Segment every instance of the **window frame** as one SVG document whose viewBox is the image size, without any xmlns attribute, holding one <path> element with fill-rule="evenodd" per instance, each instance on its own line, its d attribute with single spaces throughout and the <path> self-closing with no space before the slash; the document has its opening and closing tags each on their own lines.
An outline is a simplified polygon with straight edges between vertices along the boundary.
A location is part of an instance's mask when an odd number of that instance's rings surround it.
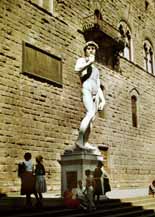
<svg viewBox="0 0 155 217">
<path fill-rule="evenodd" d="M 126 59 L 130 61 L 133 61 L 133 47 L 132 34 L 129 26 L 125 21 L 121 21 L 119 24 L 119 29 L 118 27 L 121 37 L 124 38 L 124 49 L 122 53 L 122 56 Z"/>
<path fill-rule="evenodd" d="M 136 128 L 138 127 L 138 123 L 137 112 L 137 96 L 133 95 L 131 97 L 131 102 L 132 116 L 132 126 Z"/>
<path fill-rule="evenodd" d="M 143 55 L 144 61 L 144 70 L 148 72 L 150 74 L 155 75 L 154 62 L 154 55 L 153 48 L 149 40 L 145 40 L 143 46 L 143 53 L 144 57 Z"/>
<path fill-rule="evenodd" d="M 140 125 L 140 115 L 139 117 L 140 113 L 140 95 L 139 91 L 135 88 L 133 88 L 130 92 L 130 105 L 131 111 L 132 127 L 135 127 L 133 128 L 138 129 Z M 133 99 L 135 100 L 133 103 Z"/>
</svg>

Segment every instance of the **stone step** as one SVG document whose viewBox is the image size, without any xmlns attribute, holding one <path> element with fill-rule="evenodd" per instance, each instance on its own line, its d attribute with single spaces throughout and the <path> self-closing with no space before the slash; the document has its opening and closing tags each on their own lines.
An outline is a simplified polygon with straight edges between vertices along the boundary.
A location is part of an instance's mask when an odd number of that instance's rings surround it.
<svg viewBox="0 0 155 217">
<path fill-rule="evenodd" d="M 136 210 L 135 211 L 123 213 L 120 213 L 112 215 L 106 215 L 106 217 L 143 217 L 141 216 L 146 217 L 155 217 L 155 213 L 154 213 L 150 211 L 149 212 L 143 211 L 140 212 Z"/>
<path fill-rule="evenodd" d="M 95 211 L 90 213 L 78 214 L 80 213 L 72 215 L 68 216 L 70 217 L 95 217 L 93 216 L 98 217 L 102 216 L 107 217 L 117 217 L 121 216 L 119 217 L 132 216 L 130 217 L 141 216 L 143 213 L 147 217 L 147 214 L 153 214 L 153 211 L 151 210 L 144 211 L 144 210 L 140 208 L 142 207 L 126 207 L 122 208 L 118 208 L 112 209 L 105 210 L 107 209 L 97 210 Z M 64 216 L 66 216 L 65 214 Z"/>
<path fill-rule="evenodd" d="M 17 209 L 15 208 L 19 209 L 24 208 L 25 204 L 25 197 L 2 197 L 4 198 L 0 198 L 0 210 L 5 210 L 6 208 L 9 209 Z M 51 206 L 49 207 L 56 206 L 62 206 L 63 204 L 63 199 L 61 198 L 44 198 L 44 203 L 46 207 Z M 32 204 L 35 205 L 36 201 L 36 199 L 34 198 L 32 198 Z"/>
<path fill-rule="evenodd" d="M 155 201 L 140 201 L 142 202 L 136 201 L 138 202 L 130 203 L 134 206 L 143 206 L 144 207 L 150 205 L 148 204 L 153 205 L 154 204 L 155 206 Z"/>
<path fill-rule="evenodd" d="M 23 213 L 16 213 L 16 215 L 14 211 L 14 214 L 6 215 L 4 216 L 11 217 L 15 216 L 18 217 L 30 217 L 28 216 L 35 217 L 41 217 L 46 216 L 46 217 L 50 216 L 54 216 L 73 217 L 84 217 L 102 216 L 108 217 L 113 216 L 113 217 L 118 216 L 125 216 L 127 213 L 127 216 L 134 216 L 138 214 L 139 215 L 144 213 L 147 214 L 154 213 L 151 210 L 145 211 L 140 207 L 134 207 L 125 205 L 121 205 L 118 207 L 110 207 L 109 209 L 104 207 L 104 204 L 102 207 L 98 207 L 96 211 L 94 211 L 86 213 L 82 210 L 64 209 L 50 210 L 49 211 L 43 210 L 38 211 L 36 210 L 31 210 L 29 213 L 28 211 Z"/>
<path fill-rule="evenodd" d="M 134 217 L 139 216 L 144 217 L 155 217 L 155 213 L 152 207 L 154 207 L 154 200 L 152 203 L 152 198 L 147 197 L 141 198 L 134 198 L 132 201 L 132 198 L 123 201 L 119 199 L 105 199 L 101 201 L 97 204 L 97 208 L 95 211 L 89 212 L 84 211 L 79 209 L 78 210 L 74 209 L 66 209 L 63 204 L 63 199 L 61 198 L 44 198 L 44 207 L 39 209 L 34 207 L 30 209 L 25 209 L 24 206 L 25 198 L 21 197 L 23 198 L 18 197 L 10 198 L 7 197 L 0 200 L 0 208 L 3 207 L 3 209 L 0 209 L 3 217 L 45 217 L 43 216 L 49 217 L 53 216 L 62 217 L 113 217 Z M 142 204 L 148 208 L 144 209 L 141 205 L 140 207 L 139 203 Z M 35 203 L 35 198 L 33 198 L 33 203 Z M 137 205 L 133 205 L 133 203 L 136 203 Z"/>
<path fill-rule="evenodd" d="M 122 203 L 123 202 L 132 202 L 133 203 L 139 201 L 154 201 L 155 199 L 151 196 L 145 196 L 141 197 L 136 197 L 126 198 L 120 199 Z"/>
<path fill-rule="evenodd" d="M 111 200 L 103 200 L 97 205 L 97 209 L 99 210 L 104 208 L 105 209 L 113 209 L 113 208 L 129 206 L 132 204 L 128 203 L 120 203 L 120 200 L 118 199 L 113 199 Z M 58 205 L 54 207 L 53 203 L 52 205 L 52 200 L 49 201 L 51 201 L 51 205 L 47 204 L 47 199 L 43 199 L 45 200 L 44 202 L 45 206 L 43 207 L 42 211 L 53 210 L 55 211 L 55 214 L 60 214 L 61 212 L 66 213 L 77 213 L 77 210 L 73 210 L 69 209 L 70 210 L 64 209 L 65 208 L 62 202 L 62 205 L 61 203 L 57 204 Z M 7 209 L 7 210 L 3 208 L 4 214 L 7 215 L 11 214 L 12 217 L 12 208 L 14 209 L 14 213 L 17 217 L 17 215 L 26 211 L 23 205 L 20 209 L 19 206 L 17 209 L 17 205 L 16 203 L 16 207 L 14 207 Z M 34 214 L 35 215 L 36 208 L 35 210 L 34 206 L 31 210 Z M 60 200 L 59 202 L 61 202 Z M 7 200 L 6 201 L 7 203 Z"/>
<path fill-rule="evenodd" d="M 123 207 L 123 205 L 118 208 L 111 207 L 110 209 L 105 209 L 105 207 L 103 207 L 98 210 L 86 213 L 87 212 L 83 212 L 83 210 L 73 210 L 67 209 L 50 211 L 44 211 L 41 213 L 35 213 L 33 216 L 31 212 L 29 215 L 18 215 L 21 217 L 30 217 L 28 216 L 35 217 L 41 217 L 45 216 L 47 217 L 54 216 L 61 217 L 59 216 L 68 217 L 95 217 L 93 216 L 100 217 L 128 217 L 126 216 L 131 217 L 142 216 L 149 217 L 153 216 L 155 217 L 155 213 L 151 210 L 144 210 L 140 207 L 130 207 L 132 206 Z"/>
<path fill-rule="evenodd" d="M 151 209 L 155 210 L 155 198 L 148 196 L 147 197 L 139 198 L 131 198 L 120 200 L 123 202 L 129 202 L 134 206 L 142 206 L 144 210 L 145 209 Z"/>
</svg>

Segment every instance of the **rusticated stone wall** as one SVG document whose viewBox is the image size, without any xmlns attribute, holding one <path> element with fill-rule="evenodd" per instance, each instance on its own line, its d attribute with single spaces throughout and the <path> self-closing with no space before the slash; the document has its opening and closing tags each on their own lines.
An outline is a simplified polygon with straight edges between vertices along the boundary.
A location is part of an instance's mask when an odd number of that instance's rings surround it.
<svg viewBox="0 0 155 217">
<path fill-rule="evenodd" d="M 155 144 L 155 76 L 147 73 L 143 68 L 143 42 L 147 37 L 154 45 L 155 26 L 154 28 L 155 17 L 154 13 L 155 7 L 154 3 L 150 0 L 148 8 L 145 8 L 145 1 L 136 0 L 132 1 L 124 0 L 111 0 L 93 1 L 89 0 L 75 1 L 76 0 L 55 1 L 55 12 L 52 14 L 40 9 L 29 0 L 1 0 L 0 3 L 0 150 L 1 154 L 0 161 L 0 185 L 3 190 L 8 191 L 18 191 L 20 182 L 17 176 L 17 163 L 23 159 L 23 154 L 27 151 L 31 151 L 34 161 L 36 154 L 42 154 L 44 158 L 44 162 L 47 172 L 46 176 L 49 190 L 53 193 L 60 193 L 60 166 L 58 162 L 65 149 L 69 149 L 73 146 L 77 136 L 80 121 L 84 114 L 84 110 L 81 100 L 80 82 L 78 77 L 74 72 L 74 65 L 76 60 L 82 53 L 82 48 L 85 42 L 83 35 L 78 30 L 82 29 L 81 22 L 83 18 L 93 13 L 96 8 L 100 10 L 105 21 L 117 28 L 121 20 L 125 20 L 129 25 L 131 29 L 133 42 L 133 62 L 128 61 L 122 57 L 120 61 L 121 72 L 112 71 L 100 63 L 101 77 L 105 84 L 105 90 L 106 106 L 104 110 L 104 115 L 97 116 L 90 139 L 93 144 L 108 144 L 108 165 L 112 187 L 128 188 L 133 187 L 146 187 L 155 175 L 154 164 Z M 48 82 L 31 77 L 22 73 L 22 69 L 23 41 L 27 42 L 48 52 L 62 58 L 63 62 L 62 72 L 63 80 L 63 86 L 59 87 Z M 138 128 L 132 127 L 131 100 L 132 90 L 136 90 L 139 95 L 138 106 Z"/>
</svg>

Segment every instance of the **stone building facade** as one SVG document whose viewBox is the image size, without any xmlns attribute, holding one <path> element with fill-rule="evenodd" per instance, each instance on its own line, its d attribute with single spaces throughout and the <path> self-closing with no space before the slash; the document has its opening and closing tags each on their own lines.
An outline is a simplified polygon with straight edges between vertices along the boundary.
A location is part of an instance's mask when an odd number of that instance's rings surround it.
<svg viewBox="0 0 155 217">
<path fill-rule="evenodd" d="M 0 150 L 1 154 L 0 161 L 0 188 L 4 191 L 18 191 L 20 183 L 17 173 L 17 163 L 23 159 L 24 152 L 31 151 L 34 160 L 36 155 L 43 154 L 48 188 L 53 193 L 60 193 L 61 169 L 59 162 L 61 156 L 65 150 L 73 147 L 77 138 L 80 121 L 84 114 L 84 109 L 81 100 L 81 86 L 79 78 L 74 72 L 75 60 L 83 54 L 82 50 L 86 40 L 95 40 L 101 48 L 98 54 L 97 63 L 101 73 L 101 78 L 105 87 L 104 92 L 106 100 L 106 105 L 103 112 L 100 112 L 95 121 L 90 140 L 99 147 L 106 157 L 106 166 L 111 178 L 111 185 L 113 189 L 118 188 L 122 189 L 147 187 L 149 182 L 155 178 L 155 144 L 155 70 L 154 63 L 155 41 L 155 29 L 154 25 L 155 19 L 155 0 L 101 0 L 96 1 L 88 0 L 0 0 L 0 121 Z"/>
</svg>

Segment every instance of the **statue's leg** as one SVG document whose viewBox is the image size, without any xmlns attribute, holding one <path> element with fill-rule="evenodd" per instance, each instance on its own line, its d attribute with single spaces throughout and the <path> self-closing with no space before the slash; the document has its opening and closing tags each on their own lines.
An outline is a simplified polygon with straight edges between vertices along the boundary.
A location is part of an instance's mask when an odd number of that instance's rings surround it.
<svg viewBox="0 0 155 217">
<path fill-rule="evenodd" d="M 83 92 L 83 102 L 86 110 L 86 114 L 82 121 L 80 125 L 79 135 L 76 143 L 79 147 L 82 146 L 84 146 L 85 142 L 85 141 L 89 136 L 90 132 L 90 128 L 91 122 L 95 115 L 95 108 L 92 96 L 90 92 L 91 91 L 85 90 Z"/>
<path fill-rule="evenodd" d="M 84 143 L 83 132 L 78 131 L 80 132 L 79 133 L 76 143 L 77 146 L 81 148 L 84 147 Z"/>
<path fill-rule="evenodd" d="M 93 98 L 93 107 L 92 111 L 94 111 L 93 116 L 92 114 L 92 118 L 86 130 L 84 137 L 84 144 L 88 144 L 89 137 L 91 132 L 92 126 L 96 116 L 96 114 L 98 110 L 99 99 L 97 95 L 94 97 Z"/>
<path fill-rule="evenodd" d="M 83 140 L 85 141 L 83 141 L 85 146 L 86 143 L 88 143 L 89 136 L 91 131 L 91 129 L 90 125 L 93 125 L 91 124 L 89 124 L 88 128 L 87 128 L 85 133 L 84 136 Z"/>
</svg>

